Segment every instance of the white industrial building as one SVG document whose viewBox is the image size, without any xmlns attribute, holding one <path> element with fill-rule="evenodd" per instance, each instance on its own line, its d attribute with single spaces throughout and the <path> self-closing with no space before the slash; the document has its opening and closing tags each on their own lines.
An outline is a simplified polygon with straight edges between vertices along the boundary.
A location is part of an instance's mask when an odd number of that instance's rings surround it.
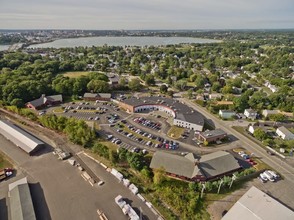
<svg viewBox="0 0 294 220">
<path fill-rule="evenodd" d="M 35 137 L 24 130 L 8 121 L 4 120 L 0 120 L 0 134 L 1 134 L 7 139 L 30 155 L 31 155 L 39 149 L 44 146 L 45 143 L 41 141 Z"/>
</svg>

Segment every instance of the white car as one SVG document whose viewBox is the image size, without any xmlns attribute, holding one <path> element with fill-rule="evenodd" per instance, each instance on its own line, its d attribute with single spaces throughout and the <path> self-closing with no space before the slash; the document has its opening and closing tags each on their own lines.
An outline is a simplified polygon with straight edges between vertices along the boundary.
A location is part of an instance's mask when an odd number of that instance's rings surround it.
<svg viewBox="0 0 294 220">
<path fill-rule="evenodd" d="M 102 180 L 98 182 L 98 186 L 102 186 L 104 184 L 104 180 L 103 182 Z"/>
</svg>

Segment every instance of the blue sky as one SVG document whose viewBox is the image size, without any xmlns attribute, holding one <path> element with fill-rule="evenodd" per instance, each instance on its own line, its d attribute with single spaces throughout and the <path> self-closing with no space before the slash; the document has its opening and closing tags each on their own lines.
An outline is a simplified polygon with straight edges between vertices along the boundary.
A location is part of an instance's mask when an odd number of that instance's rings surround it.
<svg viewBox="0 0 294 220">
<path fill-rule="evenodd" d="M 0 29 L 259 29 L 282 28 L 294 28 L 294 0 L 0 0 Z"/>
</svg>

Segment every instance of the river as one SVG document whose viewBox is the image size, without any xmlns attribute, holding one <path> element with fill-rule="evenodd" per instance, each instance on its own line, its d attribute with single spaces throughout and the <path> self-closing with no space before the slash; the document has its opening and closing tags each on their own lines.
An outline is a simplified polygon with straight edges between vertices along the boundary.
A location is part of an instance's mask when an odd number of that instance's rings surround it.
<svg viewBox="0 0 294 220">
<path fill-rule="evenodd" d="M 187 43 L 217 43 L 222 41 L 217 40 L 185 37 L 84 37 L 80 38 L 75 38 L 61 39 L 46 43 L 30 45 L 29 48 L 56 48 L 73 47 L 84 46 L 82 47 L 101 46 L 105 45 L 112 46 L 151 46 L 170 45 L 174 44 Z"/>
</svg>

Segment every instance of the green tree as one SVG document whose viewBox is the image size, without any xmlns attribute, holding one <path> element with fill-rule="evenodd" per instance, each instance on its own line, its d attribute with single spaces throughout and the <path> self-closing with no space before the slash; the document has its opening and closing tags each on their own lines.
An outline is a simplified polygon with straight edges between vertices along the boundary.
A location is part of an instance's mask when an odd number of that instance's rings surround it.
<svg viewBox="0 0 294 220">
<path fill-rule="evenodd" d="M 142 86 L 139 79 L 135 78 L 133 78 L 133 79 L 129 81 L 128 85 L 130 90 L 135 91 L 140 91 L 142 87 Z"/>
<path fill-rule="evenodd" d="M 253 134 L 254 137 L 261 141 L 266 140 L 268 137 L 267 133 L 263 130 L 260 128 L 256 128 Z"/>
<path fill-rule="evenodd" d="M 109 84 L 106 82 L 102 80 L 100 80 L 92 79 L 87 85 L 87 87 L 88 91 L 99 92 L 97 93 L 102 92 L 108 92 L 109 90 Z"/>
</svg>

